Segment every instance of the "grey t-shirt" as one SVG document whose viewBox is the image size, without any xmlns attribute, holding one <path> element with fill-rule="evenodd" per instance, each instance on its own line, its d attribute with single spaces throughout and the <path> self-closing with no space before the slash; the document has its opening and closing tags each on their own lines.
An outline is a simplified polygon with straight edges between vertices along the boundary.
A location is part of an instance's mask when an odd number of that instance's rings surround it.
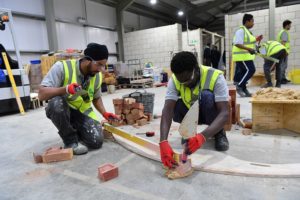
<svg viewBox="0 0 300 200">
<path fill-rule="evenodd" d="M 229 97 L 228 86 L 227 88 L 227 83 L 223 75 L 219 75 L 215 84 L 215 86 L 213 92 L 215 96 L 215 102 L 219 102 L 228 101 Z M 166 95 L 165 100 L 174 100 L 176 101 L 180 98 L 179 93 L 176 88 L 173 78 L 169 78 L 171 79 L 168 82 L 167 92 Z"/>
<path fill-rule="evenodd" d="M 63 63 L 59 61 L 57 61 L 51 68 L 41 83 L 42 86 L 49 87 L 62 87 L 64 83 L 64 78 L 65 76 L 63 67 Z M 84 77 L 79 68 L 79 59 L 76 63 L 76 73 L 79 78 L 76 80 L 79 80 L 78 84 L 81 85 L 84 79 Z M 96 99 L 100 97 L 101 95 L 101 87 L 95 91 L 94 94 L 94 99 Z M 84 80 L 87 81 L 89 80 Z"/>
<path fill-rule="evenodd" d="M 286 42 L 288 42 L 288 36 L 287 32 L 284 31 L 281 35 L 281 39 L 280 37 L 281 41 Z"/>
</svg>

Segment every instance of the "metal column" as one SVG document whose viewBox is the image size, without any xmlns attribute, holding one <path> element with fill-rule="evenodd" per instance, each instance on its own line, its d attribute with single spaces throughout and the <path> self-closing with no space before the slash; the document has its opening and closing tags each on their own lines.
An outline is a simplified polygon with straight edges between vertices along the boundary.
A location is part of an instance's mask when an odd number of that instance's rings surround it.
<svg viewBox="0 0 300 200">
<path fill-rule="evenodd" d="M 126 1 L 121 1 L 121 3 L 117 6 L 116 10 L 117 22 L 118 40 L 118 46 L 119 52 L 118 50 L 119 56 L 119 60 L 123 62 L 124 62 L 124 45 L 123 41 L 124 31 L 124 25 L 123 14 L 124 10 L 130 6 L 134 1 L 135 0 L 124 0 Z"/>
<path fill-rule="evenodd" d="M 275 14 L 276 0 L 269 0 L 269 40 L 275 40 Z"/>
<path fill-rule="evenodd" d="M 54 9 L 54 4 L 53 0 L 44 0 L 45 14 L 47 30 L 49 47 L 50 51 L 57 51 L 58 49 L 58 43 L 56 27 Z"/>
</svg>

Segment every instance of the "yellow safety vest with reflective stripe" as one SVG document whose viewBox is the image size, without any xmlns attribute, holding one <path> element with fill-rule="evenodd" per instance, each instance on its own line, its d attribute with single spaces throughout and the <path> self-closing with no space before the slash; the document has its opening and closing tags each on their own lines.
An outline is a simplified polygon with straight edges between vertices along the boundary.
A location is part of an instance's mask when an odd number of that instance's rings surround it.
<svg viewBox="0 0 300 200">
<path fill-rule="evenodd" d="M 84 90 L 88 93 L 84 95 L 71 95 L 71 94 L 67 96 L 67 102 L 70 107 L 74 109 L 78 110 L 85 115 L 95 120 L 99 121 L 99 119 L 93 110 L 91 103 L 94 97 L 94 92 L 100 88 L 102 83 L 102 73 L 97 73 L 96 75 L 90 78 L 88 87 Z M 64 75 L 65 73 L 64 81 L 64 85 L 62 86 L 66 86 L 69 84 L 73 83 L 77 83 L 79 82 L 76 68 L 77 60 L 68 60 L 66 61 L 62 61 L 64 68 Z"/>
<path fill-rule="evenodd" d="M 283 32 L 286 32 L 288 36 L 288 42 L 287 40 L 284 46 L 287 48 L 287 52 L 290 53 L 290 35 L 288 31 L 284 29 L 283 29 L 278 33 L 277 37 L 277 41 L 281 43 L 282 40 L 281 39 Z"/>
<path fill-rule="evenodd" d="M 215 84 L 219 75 L 223 73 L 222 71 L 206 66 L 201 65 L 200 70 L 200 78 L 199 85 L 197 85 L 191 92 L 191 89 L 178 81 L 175 75 L 176 74 L 172 74 L 172 77 L 177 91 L 179 92 L 180 96 L 187 108 L 190 108 L 193 103 L 198 99 L 199 93 L 201 91 L 205 90 L 209 90 L 213 92 Z"/>
<path fill-rule="evenodd" d="M 262 48 L 265 48 L 266 56 L 271 56 L 277 53 L 283 49 L 287 50 L 288 49 L 279 42 L 275 41 L 268 41 L 262 44 Z"/>
<path fill-rule="evenodd" d="M 232 53 L 232 57 L 233 61 L 244 61 L 253 60 L 255 59 L 255 55 L 254 54 L 252 55 L 246 50 L 239 48 L 234 45 L 233 44 Z M 255 49 L 255 47 L 256 39 L 248 29 L 244 26 L 239 26 L 241 27 L 239 28 L 244 30 L 244 41 L 243 45 L 250 48 Z M 235 36 L 234 36 L 233 40 L 235 40 Z"/>
</svg>

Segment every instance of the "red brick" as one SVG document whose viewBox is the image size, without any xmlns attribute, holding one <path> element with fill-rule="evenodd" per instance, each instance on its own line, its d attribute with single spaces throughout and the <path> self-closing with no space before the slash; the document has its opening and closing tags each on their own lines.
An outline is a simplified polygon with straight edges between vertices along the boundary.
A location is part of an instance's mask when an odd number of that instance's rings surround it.
<svg viewBox="0 0 300 200">
<path fill-rule="evenodd" d="M 150 113 L 144 113 L 147 117 L 148 122 L 149 121 L 152 121 L 153 117 L 154 116 Z"/>
<path fill-rule="evenodd" d="M 126 105 L 135 103 L 136 101 L 136 99 L 132 98 L 125 98 L 124 101 L 125 106 Z"/>
<path fill-rule="evenodd" d="M 236 87 L 235 86 L 231 86 L 230 88 L 229 86 L 229 96 L 231 96 L 233 102 L 236 102 Z"/>
<path fill-rule="evenodd" d="M 138 126 L 142 126 L 147 124 L 148 122 L 146 118 L 142 118 L 142 119 L 137 120 Z"/>
<path fill-rule="evenodd" d="M 231 101 L 231 97 L 229 97 L 228 108 L 228 110 L 229 112 L 227 121 L 224 127 L 225 131 L 230 131 L 232 127 L 232 114 Z"/>
<path fill-rule="evenodd" d="M 118 167 L 117 167 L 114 165 L 110 163 L 107 163 L 103 165 L 98 168 L 98 177 L 103 181 L 107 181 L 112 179 L 116 177 L 118 177 Z"/>
<path fill-rule="evenodd" d="M 132 108 L 143 110 L 144 110 L 144 105 L 141 103 L 134 103 L 133 105 L 132 103 Z"/>
<path fill-rule="evenodd" d="M 240 104 L 236 104 L 235 115 L 236 118 L 235 119 L 236 123 L 239 123 L 240 121 Z"/>
<path fill-rule="evenodd" d="M 136 109 L 132 109 L 131 111 L 132 112 L 130 113 L 134 115 L 134 119 L 136 120 L 141 118 L 144 117 L 144 112 L 142 110 Z"/>
<path fill-rule="evenodd" d="M 123 122 L 123 120 L 117 120 L 119 121 L 115 120 L 113 120 L 112 119 L 111 124 L 116 127 L 124 125 Z"/>
<path fill-rule="evenodd" d="M 130 125 L 131 125 L 135 124 L 135 120 L 127 120 L 127 124 Z"/>
<path fill-rule="evenodd" d="M 129 114 L 130 113 L 130 109 L 123 109 L 123 112 L 121 113 L 125 114 Z"/>
<path fill-rule="evenodd" d="M 120 115 L 122 114 L 122 105 L 114 105 L 115 114 Z"/>
<path fill-rule="evenodd" d="M 122 105 L 123 103 L 123 99 L 113 99 L 113 104 L 116 105 Z"/>
<path fill-rule="evenodd" d="M 123 106 L 123 110 L 127 109 L 125 110 L 131 110 L 132 108 L 132 104 L 124 104 Z"/>
<path fill-rule="evenodd" d="M 72 148 L 64 149 L 60 149 L 62 148 L 53 147 L 55 148 L 50 148 L 46 150 L 46 152 L 42 155 L 43 161 L 44 163 L 55 162 L 60 161 L 71 160 L 73 156 L 73 152 Z"/>
</svg>

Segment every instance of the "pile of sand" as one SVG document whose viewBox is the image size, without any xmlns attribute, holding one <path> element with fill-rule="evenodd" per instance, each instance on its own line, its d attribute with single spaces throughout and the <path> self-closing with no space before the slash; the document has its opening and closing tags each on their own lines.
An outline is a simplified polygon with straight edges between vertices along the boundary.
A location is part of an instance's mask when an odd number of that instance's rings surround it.
<svg viewBox="0 0 300 200">
<path fill-rule="evenodd" d="M 265 88 L 258 91 L 253 95 L 253 100 L 300 100 L 300 92 L 299 90 L 289 89 L 277 88 L 273 88 L 269 87 L 271 88 Z"/>
</svg>

